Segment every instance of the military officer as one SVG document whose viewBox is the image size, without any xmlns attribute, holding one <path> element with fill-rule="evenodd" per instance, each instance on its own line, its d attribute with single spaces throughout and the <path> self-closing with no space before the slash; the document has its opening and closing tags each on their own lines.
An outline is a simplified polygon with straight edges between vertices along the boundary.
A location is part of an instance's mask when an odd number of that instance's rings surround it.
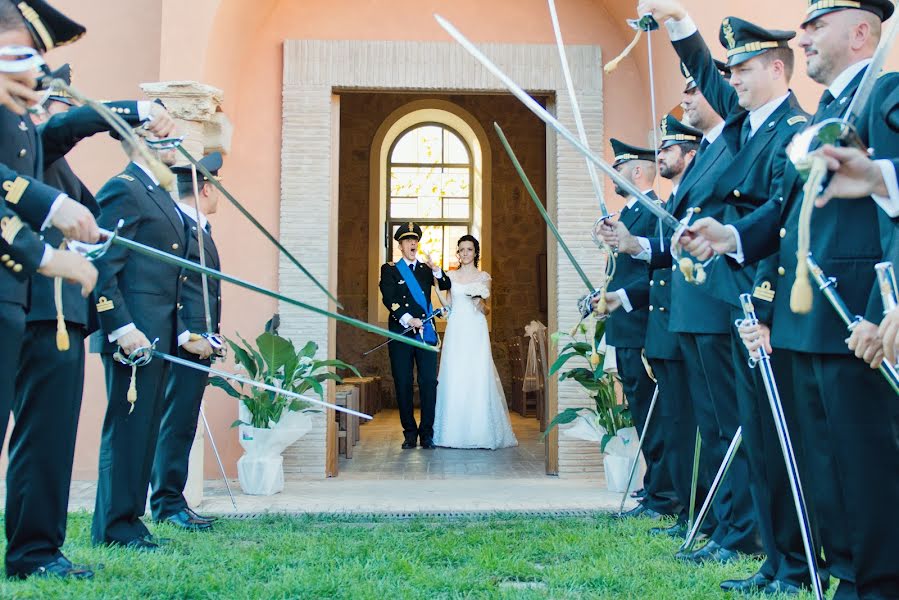
<svg viewBox="0 0 899 600">
<path fill-rule="evenodd" d="M 615 348 L 616 359 L 624 393 L 638 431 L 642 436 L 655 387 L 644 366 L 643 355 L 649 311 L 646 306 L 628 311 L 626 305 L 626 310 L 612 312 L 607 320 L 605 332 L 607 343 Z M 677 510 L 671 491 L 671 483 L 666 471 L 659 461 L 657 432 L 650 432 L 652 451 L 646 450 L 647 472 L 644 478 L 644 495 L 637 507 L 627 512 L 625 516 L 647 516 L 656 518 L 660 515 L 674 514 Z M 630 145 L 615 139 L 610 139 L 615 158 L 613 166 L 619 173 L 653 201 L 659 201 L 652 187 L 656 177 L 655 151 Z M 609 283 L 606 294 L 607 307 L 614 308 L 627 301 L 626 290 L 628 286 L 648 281 L 647 264 L 615 250 L 614 255 L 616 262 L 614 277 Z M 627 203 L 619 217 L 620 223 L 642 236 L 651 235 L 657 223 L 651 213 L 639 204 L 638 200 L 616 185 L 616 193 L 626 199 Z"/>
<path fill-rule="evenodd" d="M 155 521 L 168 522 L 177 527 L 193 531 L 210 530 L 212 519 L 199 515 L 191 509 L 183 495 L 188 473 L 188 460 L 196 431 L 202 401 L 208 378 L 207 373 L 179 365 L 172 365 L 165 389 L 165 403 L 151 477 L 151 507 Z M 198 197 L 194 192 L 194 182 L 191 167 L 181 166 L 172 169 L 176 174 L 180 209 L 189 225 L 187 259 L 200 264 L 200 248 L 197 236 L 202 235 L 205 265 L 220 271 L 220 260 L 207 217 L 217 211 L 219 192 L 200 171 L 196 172 Z M 201 275 L 184 271 L 181 277 L 181 319 L 194 336 L 220 333 L 221 308 L 220 281 L 207 277 L 207 300 L 203 297 L 204 291 Z M 199 161 L 213 176 L 217 176 L 223 161 L 220 152 L 213 152 Z M 179 356 L 207 367 L 212 361 L 179 348 Z M 208 325 L 206 311 L 207 304 L 209 311 Z"/>
<path fill-rule="evenodd" d="M 427 344 L 437 345 L 436 331 L 433 321 L 425 321 L 433 310 L 430 299 L 434 281 L 440 290 L 449 290 L 452 282 L 439 266 L 432 263 L 430 256 L 425 263 L 417 257 L 418 246 L 422 233 L 421 227 L 412 221 L 399 226 L 393 236 L 403 253 L 399 261 L 386 263 L 381 266 L 379 286 L 383 303 L 390 313 L 388 325 L 390 331 L 402 333 L 409 327 L 414 328 L 405 335 L 424 340 Z M 419 440 L 423 449 L 433 449 L 433 426 L 435 414 L 437 377 L 437 354 L 404 344 L 390 343 L 388 347 L 396 395 L 404 437 L 403 449 L 415 448 Z M 417 366 L 421 408 L 420 423 L 416 423 L 413 408 L 413 369 Z"/>
<path fill-rule="evenodd" d="M 786 146 L 808 119 L 789 87 L 795 58 L 789 43 L 796 33 L 788 31 L 771 31 L 742 19 L 728 16 L 722 23 L 718 39 L 727 52 L 731 78 L 726 81 L 714 67 L 708 47 L 683 7 L 673 2 L 656 2 L 649 0 L 641 6 L 665 23 L 678 54 L 691 71 L 713 108 L 726 119 L 723 135 L 733 153 L 733 163 L 717 183 L 715 193 L 728 204 L 723 218 L 734 221 L 747 214 L 778 192 L 786 164 Z M 743 441 L 738 460 L 748 459 L 748 485 L 766 558 L 757 573 L 745 579 L 731 579 L 722 583 L 722 588 L 734 591 L 749 591 L 765 588 L 774 582 L 772 589 L 796 589 L 809 584 L 809 574 L 780 444 L 776 436 L 766 393 L 756 371 L 749 369 L 745 349 L 737 331 L 731 329 L 731 352 L 736 378 L 738 421 L 742 427 Z M 738 301 L 739 294 L 753 289 L 761 317 L 770 323 L 770 311 L 765 311 L 775 294 L 770 277 L 754 286 L 755 267 L 735 271 L 720 262 L 712 267 L 707 287 L 715 296 L 731 305 L 731 321 L 742 319 L 743 313 Z M 660 9 L 678 10 L 674 14 Z"/>
<path fill-rule="evenodd" d="M 665 472 L 670 483 L 670 498 L 655 501 L 667 502 L 678 519 L 670 528 L 655 528 L 649 531 L 683 537 L 685 533 L 691 495 L 692 444 L 696 425 L 685 382 L 687 378 L 683 357 L 676 337 L 668 331 L 670 311 L 671 269 L 649 266 L 649 279 L 635 282 L 610 296 L 607 302 L 611 310 L 622 309 L 628 311 L 648 307 L 649 311 L 644 353 L 652 369 L 659 388 L 655 418 L 648 428 L 644 427 L 643 453 Z M 666 115 L 661 122 L 661 134 L 658 161 L 659 174 L 672 182 L 674 196 L 681 178 L 698 150 L 702 132 L 682 123 L 671 115 Z M 607 243 L 614 245 L 619 242 L 608 228 L 601 228 L 600 234 L 607 232 Z M 651 236 L 661 238 L 666 235 L 659 220 Z M 649 258 L 639 255 L 634 258 Z"/>
<path fill-rule="evenodd" d="M 204 358 L 211 354 L 206 339 L 191 340 L 190 332 L 181 318 L 181 269 L 113 246 L 96 264 L 100 275 L 94 297 L 101 329 L 91 337 L 91 350 L 100 353 L 105 369 L 108 403 L 101 439 L 98 488 L 92 527 L 92 539 L 95 544 L 121 545 L 133 549 L 156 550 L 160 545 L 140 520 L 144 512 L 161 417 L 164 410 L 164 388 L 168 373 L 168 363 L 157 359 L 135 370 L 120 363 L 112 356 L 118 347 L 122 354 L 129 355 L 156 340 L 156 349 L 173 354 L 178 347 Z M 138 156 L 118 175 L 106 183 L 96 196 L 102 210 L 100 223 L 111 229 L 122 219 L 121 235 L 147 245 L 182 257 L 187 252 L 187 221 L 168 192 L 162 189 L 149 167 Z M 158 153 L 161 161 L 174 164 L 174 149 Z M 132 403 L 128 398 L 131 386 L 136 390 L 136 401 Z"/>
<path fill-rule="evenodd" d="M 844 325 L 820 294 L 814 294 L 811 311 L 802 315 L 792 312 L 788 294 L 778 293 L 774 299 L 772 329 L 761 327 L 762 343 L 787 356 L 792 366 L 790 374 L 799 410 L 797 423 L 808 469 L 802 474 L 820 524 L 819 533 L 832 574 L 841 580 L 836 596 L 899 597 L 899 581 L 892 556 L 897 553 L 899 479 L 880 477 L 879 473 L 899 471 L 899 442 L 896 438 L 895 396 L 881 376 L 856 357 L 877 364 L 883 347 L 877 329 L 883 306 L 874 282 L 873 266 L 881 257 L 892 232 L 881 229 L 880 211 L 875 202 L 832 198 L 824 207 L 815 210 L 810 249 L 824 272 L 838 281 L 840 293 L 849 310 L 864 317 L 854 328 L 847 345 Z M 809 2 L 798 45 L 805 51 L 809 76 L 826 87 L 812 122 L 842 116 L 856 93 L 880 39 L 881 21 L 893 15 L 893 3 L 882 0 L 845 3 Z M 799 212 L 803 193 L 803 179 L 789 164 L 779 194 L 744 218 L 727 227 L 712 219 L 697 222 L 684 243 L 688 250 L 703 258 L 713 252 L 729 254 L 729 262 L 747 265 L 778 252 L 779 272 L 787 286 L 796 278 Z M 895 130 L 883 111 L 885 101 L 894 93 L 899 76 L 889 73 L 879 79 L 858 121 L 861 140 L 879 156 L 888 157 L 899 155 Z M 872 495 L 865 483 L 873 477 L 882 482 Z M 856 403 L 858 389 L 866 390 L 863 408 Z"/>
</svg>

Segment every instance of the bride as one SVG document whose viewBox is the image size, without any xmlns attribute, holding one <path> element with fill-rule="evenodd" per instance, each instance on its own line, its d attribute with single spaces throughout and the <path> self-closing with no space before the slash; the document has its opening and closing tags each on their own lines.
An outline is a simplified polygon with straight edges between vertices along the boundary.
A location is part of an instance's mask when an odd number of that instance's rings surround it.
<svg viewBox="0 0 899 600">
<path fill-rule="evenodd" d="M 451 296 L 452 311 L 447 322 L 440 364 L 434 431 L 434 444 L 441 447 L 494 449 L 514 446 L 518 444 L 511 427 L 504 392 L 492 356 L 486 317 L 485 300 L 490 296 L 491 275 L 478 269 L 480 246 L 476 238 L 466 235 L 459 239 L 457 253 L 461 265 L 459 269 L 448 273 L 452 281 Z"/>
</svg>

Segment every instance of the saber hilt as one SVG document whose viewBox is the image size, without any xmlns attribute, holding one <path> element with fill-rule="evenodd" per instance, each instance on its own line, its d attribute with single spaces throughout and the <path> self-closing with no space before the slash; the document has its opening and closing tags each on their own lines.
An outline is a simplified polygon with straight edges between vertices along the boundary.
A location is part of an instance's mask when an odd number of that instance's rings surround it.
<svg viewBox="0 0 899 600">
<path fill-rule="evenodd" d="M 896 281 L 893 262 L 882 262 L 875 265 L 875 270 L 877 275 L 879 287 L 884 307 L 884 315 L 893 310 L 899 305 L 899 289 Z"/>
<path fill-rule="evenodd" d="M 446 306 L 432 310 L 431 316 L 429 316 L 422 321 L 422 325 L 435 319 L 440 316 L 448 315 L 451 311 L 451 307 L 444 307 Z M 362 354 L 363 357 L 368 355 L 385 346 L 395 340 L 393 339 L 388 339 L 388 340 L 370 349 Z M 399 334 L 403 336 L 417 328 L 414 326 L 410 326 Z"/>
</svg>

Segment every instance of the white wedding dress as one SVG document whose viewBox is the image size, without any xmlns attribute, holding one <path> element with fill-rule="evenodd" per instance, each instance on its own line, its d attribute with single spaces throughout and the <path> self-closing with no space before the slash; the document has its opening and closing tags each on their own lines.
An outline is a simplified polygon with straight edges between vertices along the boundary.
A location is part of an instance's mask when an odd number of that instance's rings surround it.
<svg viewBox="0 0 899 600">
<path fill-rule="evenodd" d="M 443 342 L 438 381 L 434 435 L 434 444 L 442 447 L 495 449 L 516 446 L 518 442 L 512 430 L 503 389 L 493 360 L 486 318 L 474 305 L 473 296 L 488 298 L 490 275 L 482 272 L 472 282 L 460 283 L 457 272 L 450 272 L 452 303 L 452 310 L 448 320 Z"/>
</svg>

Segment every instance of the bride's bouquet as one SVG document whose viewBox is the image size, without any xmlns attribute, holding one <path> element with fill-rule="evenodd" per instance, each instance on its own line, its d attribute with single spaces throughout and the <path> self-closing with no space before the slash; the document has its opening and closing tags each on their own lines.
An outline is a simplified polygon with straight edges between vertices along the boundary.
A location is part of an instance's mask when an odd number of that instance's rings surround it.
<svg viewBox="0 0 899 600">
<path fill-rule="evenodd" d="M 465 291 L 465 295 L 472 297 L 479 297 L 483 299 L 487 299 L 490 294 L 490 290 L 483 282 L 477 282 L 466 286 Z"/>
</svg>

